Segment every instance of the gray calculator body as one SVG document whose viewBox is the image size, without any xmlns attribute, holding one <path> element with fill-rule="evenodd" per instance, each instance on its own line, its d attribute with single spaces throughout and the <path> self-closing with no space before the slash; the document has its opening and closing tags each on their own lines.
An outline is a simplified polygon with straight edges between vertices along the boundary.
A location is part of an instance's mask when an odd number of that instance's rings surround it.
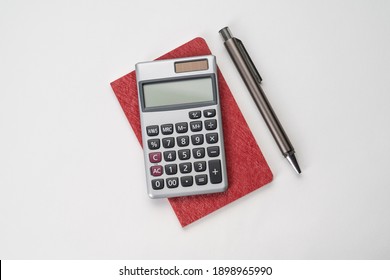
<svg viewBox="0 0 390 280">
<path fill-rule="evenodd" d="M 226 190 L 228 185 L 226 169 L 220 103 L 218 90 L 217 71 L 215 56 L 204 56 L 136 63 L 136 73 L 139 98 L 140 115 L 148 194 L 152 198 L 174 197 L 221 192 Z"/>
</svg>

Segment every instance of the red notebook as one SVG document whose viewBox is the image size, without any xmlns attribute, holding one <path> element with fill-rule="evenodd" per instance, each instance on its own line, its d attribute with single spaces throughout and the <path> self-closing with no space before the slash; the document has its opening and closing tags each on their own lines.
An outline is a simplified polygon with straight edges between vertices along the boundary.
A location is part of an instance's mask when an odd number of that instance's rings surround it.
<svg viewBox="0 0 390 280">
<path fill-rule="evenodd" d="M 223 193 L 173 198 L 168 199 L 182 227 L 186 226 L 220 208 L 257 189 L 268 183 L 272 180 L 273 175 L 259 148 L 220 70 L 218 68 L 218 77 L 220 98 L 222 114 L 225 152 L 228 176 L 228 190 Z M 135 71 L 132 72 L 111 83 L 111 85 L 120 104 L 142 147 L 138 100 L 138 96 L 136 82 Z M 212 54 L 204 39 L 200 38 L 196 38 L 158 58 L 159 59 L 167 59 L 206 55 Z M 145 187 L 145 196 L 146 194 L 146 184 Z"/>
</svg>

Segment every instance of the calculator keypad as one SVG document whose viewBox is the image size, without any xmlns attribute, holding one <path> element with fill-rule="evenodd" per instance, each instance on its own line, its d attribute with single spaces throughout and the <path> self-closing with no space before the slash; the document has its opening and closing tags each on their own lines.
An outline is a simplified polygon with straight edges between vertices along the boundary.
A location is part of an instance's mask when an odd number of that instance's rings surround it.
<svg viewBox="0 0 390 280">
<path fill-rule="evenodd" d="M 170 189 L 174 189 L 182 187 L 186 188 L 221 183 L 223 178 L 221 164 L 220 153 L 220 143 L 218 125 L 215 109 L 208 109 L 204 110 L 195 110 L 188 112 L 188 121 L 184 122 L 162 124 L 160 125 L 154 124 L 146 127 L 147 142 L 150 167 L 151 185 L 154 190 Z"/>
</svg>

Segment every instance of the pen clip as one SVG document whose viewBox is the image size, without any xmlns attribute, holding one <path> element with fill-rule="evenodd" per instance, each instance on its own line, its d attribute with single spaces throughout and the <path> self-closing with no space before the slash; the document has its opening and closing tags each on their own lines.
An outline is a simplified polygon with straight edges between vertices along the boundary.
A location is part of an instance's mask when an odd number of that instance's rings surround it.
<svg viewBox="0 0 390 280">
<path fill-rule="evenodd" d="M 242 56 L 249 68 L 252 74 L 258 83 L 261 83 L 262 79 L 259 73 L 250 57 L 243 44 L 242 41 L 236 38 L 238 44 L 238 48 L 240 51 Z"/>
</svg>

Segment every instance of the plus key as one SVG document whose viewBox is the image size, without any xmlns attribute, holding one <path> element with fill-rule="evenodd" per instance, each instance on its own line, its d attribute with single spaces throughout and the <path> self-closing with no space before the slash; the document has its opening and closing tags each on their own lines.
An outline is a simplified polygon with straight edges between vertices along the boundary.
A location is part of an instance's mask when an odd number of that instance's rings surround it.
<svg viewBox="0 0 390 280">
<path fill-rule="evenodd" d="M 221 183 L 222 181 L 221 160 L 211 160 L 208 162 L 209 168 L 209 169 L 210 182 L 213 184 Z"/>
</svg>

